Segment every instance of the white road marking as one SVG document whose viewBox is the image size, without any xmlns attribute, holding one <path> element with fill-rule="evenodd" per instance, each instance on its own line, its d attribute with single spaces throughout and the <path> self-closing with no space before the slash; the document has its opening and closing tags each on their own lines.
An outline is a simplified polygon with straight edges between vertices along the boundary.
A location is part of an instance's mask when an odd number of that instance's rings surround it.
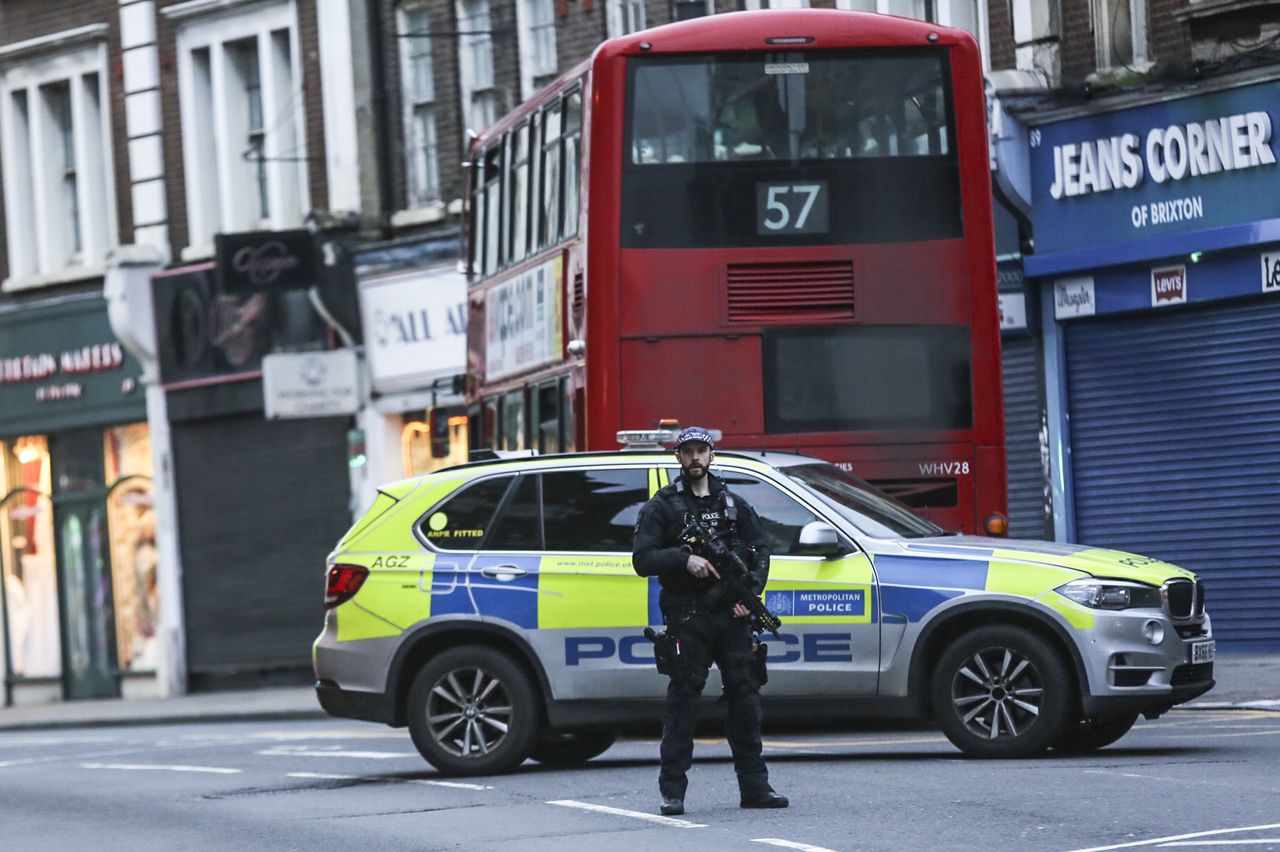
<svg viewBox="0 0 1280 852">
<path fill-rule="evenodd" d="M 489 790 L 494 789 L 492 786 L 458 782 L 427 780 L 414 779 L 414 783 L 418 783 L 428 785 L 471 790 Z"/>
<path fill-rule="evenodd" d="M 0 741 L 0 748 L 16 748 L 38 746 L 52 746 L 76 744 L 119 742 L 122 738 L 113 736 L 52 736 L 48 737 L 35 737 L 7 738 Z"/>
<path fill-rule="evenodd" d="M 595 804 L 568 800 L 547 801 L 548 804 L 638 819 L 679 828 L 703 828 L 707 825 L 671 817 L 628 810 Z"/>
<path fill-rule="evenodd" d="M 1280 734 L 1280 728 L 1274 728 L 1239 733 L 1211 734 L 1177 735 L 1168 737 L 1168 739 L 1183 740 L 1190 739 L 1199 740 L 1213 738 L 1230 738 L 1235 737 L 1258 736 Z"/>
<path fill-rule="evenodd" d="M 767 844 L 791 849 L 802 850 L 802 852 L 835 852 L 825 847 L 816 846 L 799 842 L 775 838 L 755 838 L 752 842 Z"/>
<path fill-rule="evenodd" d="M 419 758 L 421 756 L 416 752 L 347 751 L 336 747 L 330 750 L 316 750 L 303 747 L 292 747 L 283 746 L 259 751 L 256 754 L 269 756 L 308 757 L 340 757 L 370 759 L 387 759 L 411 757 Z"/>
<path fill-rule="evenodd" d="M 1194 841 L 1183 841 L 1160 844 L 1161 847 L 1204 846 L 1249 845 L 1280 844 L 1280 838 L 1261 838 L 1257 839 L 1237 839 Z"/>
<path fill-rule="evenodd" d="M 82 763 L 79 767 L 87 769 L 136 771 L 164 771 L 221 774 L 238 774 L 244 771 L 237 768 L 179 765 L 124 764 Z"/>
<path fill-rule="evenodd" d="M 1172 841 L 1177 841 L 1210 836 L 1247 831 L 1260 831 L 1280 828 L 1280 823 L 1272 824 L 1214 830 L 1180 835 L 1163 837 L 1106 846 L 1075 850 L 1072 852 L 1106 852 L 1110 850 L 1143 846 L 1167 845 Z"/>
<path fill-rule="evenodd" d="M 354 780 L 360 776 L 349 775 L 302 772 L 288 772 L 286 777 L 312 779 L 345 780 Z"/>
</svg>

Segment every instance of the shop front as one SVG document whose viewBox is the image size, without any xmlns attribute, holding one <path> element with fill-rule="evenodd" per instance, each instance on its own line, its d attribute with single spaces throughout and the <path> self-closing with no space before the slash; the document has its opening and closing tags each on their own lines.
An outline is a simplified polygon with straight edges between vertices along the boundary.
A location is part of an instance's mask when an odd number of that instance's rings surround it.
<svg viewBox="0 0 1280 852">
<path fill-rule="evenodd" d="M 1280 501 L 1280 267 L 1280 173 L 1272 131 L 1280 117 L 1280 80 L 1218 81 L 1200 92 L 1091 114 L 1045 117 L 1032 123 L 1031 145 L 1036 255 L 1026 258 L 1026 273 L 1040 280 L 1049 395 L 1049 451 L 1054 463 L 1055 513 L 1067 540 L 1132 550 L 1176 562 L 1202 574 L 1218 640 L 1224 647 L 1280 649 L 1280 624 L 1273 615 L 1280 603 L 1280 531 L 1274 509 Z"/>
<path fill-rule="evenodd" d="M 268 419 L 264 405 L 263 358 L 272 353 L 325 353 L 335 342 L 329 325 L 315 308 L 308 291 L 317 283 L 313 244 L 306 232 L 268 232 L 219 237 L 218 262 L 168 270 L 151 277 L 159 381 L 164 389 L 171 442 L 184 616 L 187 690 L 193 692 L 309 681 L 310 647 L 321 612 L 325 556 L 351 522 L 346 443 L 353 423 L 349 415 Z"/>
<path fill-rule="evenodd" d="M 0 310 L 0 563 L 3 573 L 0 596 L 6 705 L 148 693 L 156 669 L 157 572 L 151 450 L 138 362 L 118 344 L 108 324 L 106 301 L 90 294 Z"/>
<path fill-rule="evenodd" d="M 468 459 L 467 421 L 463 397 L 466 356 L 466 280 L 456 265 L 457 239 L 437 239 L 369 248 L 354 257 L 369 385 L 360 421 L 360 442 L 365 451 L 363 462 L 352 467 L 355 504 L 362 510 L 372 502 L 378 484 L 464 462 Z"/>
</svg>

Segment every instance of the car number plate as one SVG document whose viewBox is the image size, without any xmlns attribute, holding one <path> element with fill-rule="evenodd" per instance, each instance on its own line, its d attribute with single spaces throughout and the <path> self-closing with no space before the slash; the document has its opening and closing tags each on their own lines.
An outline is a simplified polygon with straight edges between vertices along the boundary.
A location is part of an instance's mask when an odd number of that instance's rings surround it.
<svg viewBox="0 0 1280 852">
<path fill-rule="evenodd" d="M 1213 662 L 1215 657 L 1215 640 L 1198 642 L 1193 643 L 1191 647 L 1191 661 L 1193 664 Z"/>
</svg>

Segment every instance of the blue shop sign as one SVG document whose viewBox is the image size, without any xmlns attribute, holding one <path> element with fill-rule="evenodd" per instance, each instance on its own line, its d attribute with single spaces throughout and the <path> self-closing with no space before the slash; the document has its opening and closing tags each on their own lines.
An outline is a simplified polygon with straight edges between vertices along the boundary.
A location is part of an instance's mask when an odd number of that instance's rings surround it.
<svg viewBox="0 0 1280 852">
<path fill-rule="evenodd" d="M 1275 239 L 1280 225 L 1280 173 L 1272 131 L 1280 120 L 1280 81 L 1269 82 L 1037 126 L 1030 133 L 1035 259 L 1027 258 L 1028 274 L 1038 275 L 1173 255 L 1190 248 L 1223 248 Z M 1200 235 L 1196 245 L 1184 237 Z"/>
</svg>

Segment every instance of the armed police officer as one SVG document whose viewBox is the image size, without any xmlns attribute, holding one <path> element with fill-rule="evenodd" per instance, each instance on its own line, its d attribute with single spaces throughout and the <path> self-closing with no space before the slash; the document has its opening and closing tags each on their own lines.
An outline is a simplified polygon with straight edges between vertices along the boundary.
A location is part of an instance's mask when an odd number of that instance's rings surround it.
<svg viewBox="0 0 1280 852">
<path fill-rule="evenodd" d="M 768 578 L 769 553 L 756 512 L 708 470 L 715 457 L 713 434 L 700 427 L 689 427 L 678 435 L 675 453 L 683 471 L 676 481 L 658 491 L 639 513 L 634 540 L 633 567 L 640 576 L 658 576 L 661 587 L 660 602 L 667 633 L 656 640 L 668 642 L 680 659 L 667 661 L 665 668 L 670 676 L 664 713 L 659 783 L 662 815 L 682 815 L 700 696 L 712 660 L 720 671 L 727 706 L 726 735 L 732 751 L 742 808 L 783 808 L 789 801 L 771 789 L 762 752 L 759 688 L 763 678 L 763 649 L 754 642 L 749 611 L 738 597 L 726 593 L 719 571 L 684 535 L 693 519 L 739 554 L 750 571 L 749 583 L 759 592 Z M 659 646 L 659 660 L 667 656 Z"/>
</svg>

